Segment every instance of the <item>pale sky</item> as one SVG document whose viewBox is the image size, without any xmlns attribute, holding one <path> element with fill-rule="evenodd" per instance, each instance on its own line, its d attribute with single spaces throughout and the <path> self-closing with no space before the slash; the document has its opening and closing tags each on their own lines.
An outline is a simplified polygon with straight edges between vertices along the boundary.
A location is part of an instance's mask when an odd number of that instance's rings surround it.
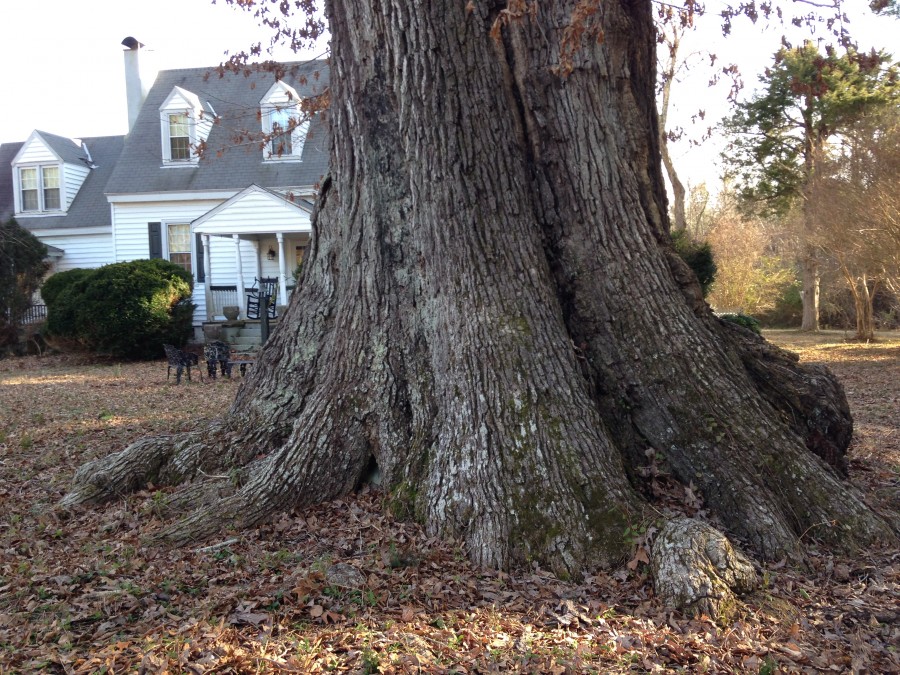
<svg viewBox="0 0 900 675">
<path fill-rule="evenodd" d="M 716 68 L 732 63 L 739 65 L 744 85 L 740 100 L 747 100 L 759 83 L 758 76 L 771 64 L 785 34 L 795 47 L 805 39 L 822 40 L 823 44 L 834 44 L 834 38 L 820 25 L 813 35 L 808 28 L 786 30 L 780 25 L 763 26 L 761 21 L 754 25 L 745 20 L 734 20 L 732 34 L 723 37 L 720 29 L 721 19 L 714 14 L 725 6 L 724 0 L 706 0 L 707 14 L 698 19 L 698 30 L 688 34 L 683 45 L 685 53 L 703 54 L 711 52 L 717 55 Z M 699 65 L 690 69 L 684 81 L 676 83 L 673 89 L 669 128 L 679 123 L 695 139 L 702 137 L 702 130 L 731 114 L 732 109 L 727 100 L 728 84 L 724 83 L 712 88 L 708 84 L 711 73 L 708 57 L 698 55 L 692 58 Z M 900 60 L 900 20 L 873 16 L 868 9 L 868 0 L 844 0 L 844 10 L 850 20 L 846 25 L 861 51 L 880 48 L 893 55 L 894 62 Z M 707 182 L 710 189 L 715 192 L 719 184 L 719 156 L 725 146 L 725 139 L 720 135 L 715 135 L 698 147 L 690 144 L 687 139 L 673 145 L 671 151 L 676 170 L 685 186 Z M 809 5 L 784 2 L 785 12 L 801 10 Z M 690 118 L 701 109 L 707 113 L 704 120 L 693 125 Z"/>
<path fill-rule="evenodd" d="M 127 131 L 122 39 L 132 35 L 147 46 L 142 58 L 150 58 L 157 69 L 212 66 L 222 62 L 226 50 L 238 51 L 265 37 L 251 15 L 223 4 L 212 5 L 210 0 L 38 0 L 15 2 L 6 0 L 0 21 L 0 86 L 0 142 L 22 141 L 35 129 L 73 138 L 123 134 Z M 716 51 L 719 65 L 736 61 L 741 67 L 748 93 L 778 47 L 783 30 L 738 23 L 732 35 L 723 39 L 714 13 L 724 5 L 723 0 L 707 0 L 708 16 L 702 18 L 704 28 L 690 37 L 690 49 Z M 690 116 L 704 108 L 708 126 L 728 112 L 725 87 L 708 88 L 709 68 L 695 66 L 686 81 L 675 85 L 671 118 L 690 129 Z M 880 47 L 900 57 L 900 20 L 871 17 L 866 9 L 869 0 L 845 0 L 845 7 L 852 19 L 850 26 L 861 48 Z M 673 149 L 673 158 L 684 183 L 715 182 L 721 142 L 712 140 L 697 148 L 682 142 Z M 325 45 L 295 57 L 288 49 L 274 55 L 285 60 L 315 57 L 325 51 Z"/>
<path fill-rule="evenodd" d="M 132 35 L 146 46 L 141 57 L 157 69 L 215 66 L 225 59 L 224 50 L 238 52 L 266 36 L 257 26 L 251 14 L 223 4 L 212 5 L 210 0 L 30 0 L 23 2 L 3 0 L 0 22 L 0 142 L 24 141 L 34 128 L 68 137 L 119 135 L 127 132 L 122 39 Z M 286 60 L 308 59 L 313 53 L 295 56 L 286 49 L 276 57 Z"/>
</svg>

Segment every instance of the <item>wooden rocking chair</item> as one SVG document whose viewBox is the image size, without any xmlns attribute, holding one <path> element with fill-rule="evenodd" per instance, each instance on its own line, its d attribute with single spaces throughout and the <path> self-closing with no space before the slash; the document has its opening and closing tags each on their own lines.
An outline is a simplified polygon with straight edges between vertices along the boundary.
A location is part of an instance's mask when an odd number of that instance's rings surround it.
<svg viewBox="0 0 900 675">
<path fill-rule="evenodd" d="M 277 277 L 265 277 L 263 278 L 254 280 L 254 286 L 247 291 L 247 310 L 246 314 L 248 319 L 259 319 L 261 310 L 262 303 L 267 303 L 264 311 L 268 312 L 269 318 L 274 319 L 276 315 L 276 306 L 275 302 L 278 283 Z"/>
</svg>

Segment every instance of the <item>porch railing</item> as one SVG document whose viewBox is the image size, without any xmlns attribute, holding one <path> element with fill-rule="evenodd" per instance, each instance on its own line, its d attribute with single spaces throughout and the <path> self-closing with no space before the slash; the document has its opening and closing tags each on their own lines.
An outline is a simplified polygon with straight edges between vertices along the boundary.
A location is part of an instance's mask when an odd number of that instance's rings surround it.
<svg viewBox="0 0 900 675">
<path fill-rule="evenodd" d="M 40 305 L 31 305 L 22 312 L 19 319 L 19 325 L 28 325 L 42 322 L 46 320 L 47 316 L 47 306 L 42 304 Z"/>
<path fill-rule="evenodd" d="M 227 284 L 223 285 L 209 286 L 209 294 L 212 301 L 212 307 L 206 307 L 206 313 L 212 316 L 225 316 L 222 310 L 223 307 L 234 306 L 238 306 L 237 287 L 235 284 Z M 294 284 L 288 284 L 287 289 L 288 298 L 294 289 Z M 244 293 L 250 290 L 250 288 L 245 288 Z"/>
<path fill-rule="evenodd" d="M 224 316 L 223 309 L 226 306 L 237 306 L 239 305 L 236 285 L 210 285 L 209 290 L 212 303 L 212 307 L 207 308 L 207 314 L 211 316 Z"/>
</svg>

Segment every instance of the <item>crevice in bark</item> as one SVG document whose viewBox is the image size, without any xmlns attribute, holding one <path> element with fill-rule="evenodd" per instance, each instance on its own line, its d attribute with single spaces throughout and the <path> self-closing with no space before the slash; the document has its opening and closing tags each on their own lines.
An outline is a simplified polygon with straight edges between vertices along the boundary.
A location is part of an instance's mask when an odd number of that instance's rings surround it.
<svg viewBox="0 0 900 675">
<path fill-rule="evenodd" d="M 652 19 L 648 3 L 603 2 L 598 9 L 605 42 L 583 46 L 567 79 L 558 77 L 560 36 L 573 8 L 565 3 L 538 3 L 535 18 L 506 25 L 501 59 L 484 14 L 469 17 L 461 3 L 331 2 L 327 3 L 332 30 L 332 161 L 313 219 L 314 237 L 300 287 L 224 422 L 198 434 L 142 442 L 80 471 L 64 505 L 114 497 L 149 481 L 195 481 L 185 494 L 198 502 L 188 517 L 160 533 L 166 541 L 182 542 L 223 528 L 253 526 L 277 511 L 338 497 L 357 488 L 375 462 L 390 503 L 424 522 L 429 534 L 459 537 L 476 563 L 504 568 L 538 561 L 562 575 L 620 562 L 629 551 L 624 529 L 642 518 L 645 505 L 632 488 L 648 450 L 661 454 L 682 483 L 695 485 L 727 529 L 763 557 L 797 553 L 804 532 L 849 545 L 894 537 L 890 530 L 807 446 L 840 467 L 847 429 L 840 387 L 819 396 L 816 381 L 831 376 L 782 362 L 711 316 L 694 278 L 669 246 L 653 98 Z M 225 486 L 208 476 L 233 472 L 237 480 Z M 794 379 L 784 385 L 777 374 L 787 367 Z"/>
</svg>

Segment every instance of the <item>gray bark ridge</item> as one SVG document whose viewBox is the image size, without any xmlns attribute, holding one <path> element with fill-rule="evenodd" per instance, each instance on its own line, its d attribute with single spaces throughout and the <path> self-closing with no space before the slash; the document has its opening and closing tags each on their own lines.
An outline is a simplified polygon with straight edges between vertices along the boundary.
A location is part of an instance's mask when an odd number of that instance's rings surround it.
<svg viewBox="0 0 900 675">
<path fill-rule="evenodd" d="M 653 96 L 654 31 L 649 2 L 602 2 L 573 50 L 569 28 L 575 1 L 534 5 L 534 14 L 518 17 L 486 3 L 327 2 L 332 38 L 331 172 L 317 202 L 311 250 L 287 312 L 243 384 L 224 424 L 192 437 L 143 442 L 80 473 L 65 505 L 111 498 L 153 474 L 166 482 L 202 481 L 211 465 L 239 472 L 235 486 L 162 534 L 179 543 L 228 527 L 251 527 L 279 510 L 298 508 L 349 493 L 376 464 L 391 505 L 424 523 L 428 533 L 461 538 L 475 563 L 503 568 L 539 561 L 563 576 L 618 563 L 628 555 L 627 528 L 643 519 L 645 505 L 629 480 L 648 452 L 660 454 L 680 481 L 698 486 L 706 503 L 751 551 L 773 558 L 797 552 L 803 532 L 848 545 L 893 539 L 893 533 L 826 464 L 807 449 L 801 429 L 814 414 L 809 397 L 790 397 L 775 368 L 766 369 L 772 396 L 753 378 L 753 356 L 710 314 L 696 282 L 670 247 Z M 104 473 L 104 491 L 83 489 L 95 471 Z M 135 468 L 147 451 L 160 458 L 149 472 Z M 798 423 L 789 422 L 774 400 L 788 401 Z M 816 426 L 830 440 L 838 427 Z"/>
</svg>

